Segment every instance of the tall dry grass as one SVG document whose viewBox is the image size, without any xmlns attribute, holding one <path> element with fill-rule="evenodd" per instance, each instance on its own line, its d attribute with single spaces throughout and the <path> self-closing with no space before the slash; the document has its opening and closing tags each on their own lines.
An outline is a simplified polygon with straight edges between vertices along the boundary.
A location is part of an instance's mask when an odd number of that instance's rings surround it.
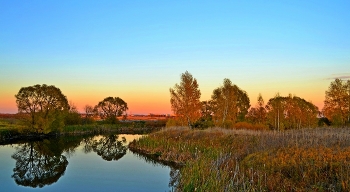
<svg viewBox="0 0 350 192">
<path fill-rule="evenodd" d="M 178 191 L 349 191 L 350 180 L 349 176 L 350 166 L 350 129 L 345 128 L 337 129 L 325 128 L 294 130 L 282 132 L 245 130 L 245 129 L 233 130 L 214 128 L 203 130 L 192 130 L 181 127 L 165 128 L 130 144 L 130 148 L 139 150 L 144 153 L 158 155 L 159 159 L 185 165 L 181 168 L 178 184 Z"/>
</svg>

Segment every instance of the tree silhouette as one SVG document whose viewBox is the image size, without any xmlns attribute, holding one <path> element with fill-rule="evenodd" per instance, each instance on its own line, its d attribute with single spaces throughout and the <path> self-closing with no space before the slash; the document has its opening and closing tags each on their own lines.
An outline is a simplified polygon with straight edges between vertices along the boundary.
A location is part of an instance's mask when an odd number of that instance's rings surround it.
<svg viewBox="0 0 350 192">
<path fill-rule="evenodd" d="M 44 145 L 43 142 L 31 142 L 21 145 L 16 152 L 11 157 L 16 160 L 16 164 L 14 170 L 13 168 L 14 173 L 12 177 L 18 185 L 33 187 L 42 187 L 57 182 L 58 180 L 64 173 L 68 164 L 68 162 L 65 156 L 55 154 L 48 150 L 47 146 Z"/>
<path fill-rule="evenodd" d="M 104 119 L 108 120 L 111 123 L 116 123 L 117 119 L 116 118 L 120 116 L 128 110 L 128 107 L 126 102 L 120 98 L 118 97 L 108 97 L 106 98 L 98 103 L 99 104 L 95 106 L 95 109 L 101 118 Z"/>
<path fill-rule="evenodd" d="M 15 96 L 18 109 L 19 113 L 23 113 L 29 115 L 25 119 L 31 132 L 44 133 L 48 133 L 52 131 L 59 130 L 64 126 L 64 122 L 63 111 L 68 110 L 69 106 L 66 96 L 62 94 L 61 90 L 52 85 L 50 86 L 44 85 L 37 85 L 26 87 L 21 88 Z"/>
</svg>

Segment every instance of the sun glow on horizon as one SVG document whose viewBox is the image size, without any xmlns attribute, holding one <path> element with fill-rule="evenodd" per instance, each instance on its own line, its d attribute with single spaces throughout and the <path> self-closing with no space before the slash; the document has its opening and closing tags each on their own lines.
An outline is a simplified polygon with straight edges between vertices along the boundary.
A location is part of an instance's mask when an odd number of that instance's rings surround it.
<svg viewBox="0 0 350 192">
<path fill-rule="evenodd" d="M 265 103 L 279 92 L 282 97 L 291 94 L 312 102 L 322 110 L 325 93 L 331 81 L 338 77 L 350 79 L 349 65 L 350 61 L 350 13 L 348 9 L 350 1 L 305 1 L 297 0 L 286 3 L 281 1 L 241 1 L 213 2 L 185 1 L 170 1 L 166 2 L 120 1 L 108 1 L 104 3 L 72 1 L 65 3 L 54 1 L 47 1 L 39 3 L 21 2 L 20 7 L 16 1 L 3 1 L 0 7 L 0 32 L 0 113 L 17 113 L 15 97 L 20 88 L 40 84 L 55 85 L 82 112 L 85 105 L 95 106 L 98 102 L 109 96 L 122 98 L 129 106 L 129 113 L 150 113 L 171 114 L 169 88 L 180 82 L 180 74 L 188 70 L 197 80 L 202 94 L 200 100 L 210 100 L 214 89 L 221 86 L 224 78 L 229 79 L 248 94 L 251 106 L 255 106 L 258 94 L 261 93 Z"/>
</svg>

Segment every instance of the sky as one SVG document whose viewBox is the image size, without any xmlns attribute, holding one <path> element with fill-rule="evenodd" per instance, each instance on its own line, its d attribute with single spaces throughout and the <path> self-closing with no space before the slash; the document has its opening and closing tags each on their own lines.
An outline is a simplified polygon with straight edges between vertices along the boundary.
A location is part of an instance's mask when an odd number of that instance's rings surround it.
<svg viewBox="0 0 350 192">
<path fill-rule="evenodd" d="M 222 85 L 224 78 L 228 78 L 249 95 L 252 107 L 256 104 L 260 92 L 266 102 L 278 93 L 283 96 L 293 94 L 313 103 L 322 109 L 326 91 L 329 85 L 335 78 L 350 79 L 350 1 L 328 1 L 316 0 L 287 1 L 281 0 L 259 1 L 170 1 L 164 0 L 136 1 L 88 1 L 0 0 L 0 113 L 17 113 L 15 96 L 20 88 L 40 84 L 54 85 L 60 89 L 70 102 L 75 104 L 81 112 L 86 104 L 94 106 L 108 96 L 122 98 L 129 106 L 128 114 L 171 114 L 170 97 L 169 88 L 180 82 L 180 75 L 188 70 L 197 80 L 202 94 L 200 100 L 209 100 L 214 89 Z"/>
</svg>

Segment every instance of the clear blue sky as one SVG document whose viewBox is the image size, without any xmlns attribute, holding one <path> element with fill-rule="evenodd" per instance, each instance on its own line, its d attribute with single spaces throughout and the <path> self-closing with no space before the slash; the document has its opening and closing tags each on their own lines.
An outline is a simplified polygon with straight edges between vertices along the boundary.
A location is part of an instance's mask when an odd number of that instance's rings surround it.
<svg viewBox="0 0 350 192">
<path fill-rule="evenodd" d="M 60 88 L 65 95 L 81 109 L 86 104 L 94 105 L 107 96 L 119 96 L 129 104 L 131 113 L 170 113 L 169 88 L 180 81 L 180 74 L 187 70 L 198 80 L 203 100 L 209 99 L 213 89 L 221 85 L 224 78 L 228 78 L 249 94 L 253 106 L 256 102 L 256 98 L 260 92 L 266 101 L 278 92 L 282 95 L 293 94 L 312 101 L 322 108 L 324 93 L 331 81 L 336 77 L 350 78 L 350 1 L 157 1 L 34 1 L 0 0 L 0 112 L 16 112 L 15 95 L 21 87 L 37 84 L 51 84 Z"/>
</svg>

